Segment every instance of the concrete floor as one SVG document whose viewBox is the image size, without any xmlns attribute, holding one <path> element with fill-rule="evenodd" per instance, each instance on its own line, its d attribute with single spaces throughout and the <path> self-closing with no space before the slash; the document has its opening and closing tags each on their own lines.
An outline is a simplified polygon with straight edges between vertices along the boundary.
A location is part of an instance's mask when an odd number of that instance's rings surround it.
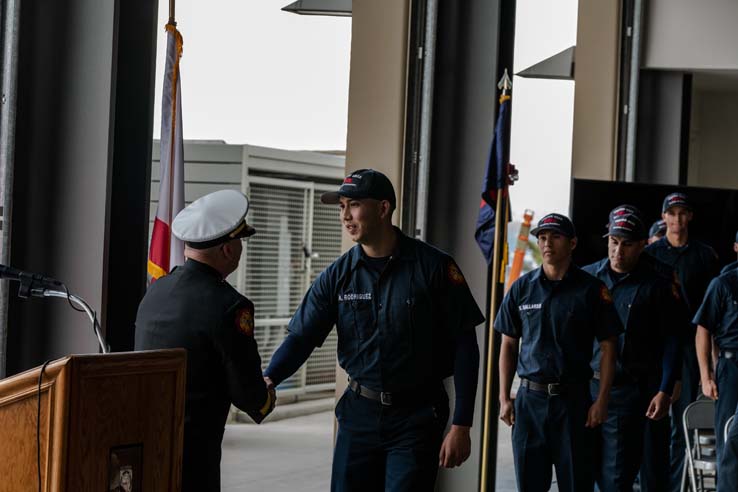
<svg viewBox="0 0 738 492">
<path fill-rule="evenodd" d="M 221 467 L 221 492 L 250 491 L 262 490 L 275 492 L 288 491 L 315 492 L 325 492 L 330 490 L 330 478 L 333 432 L 333 411 L 328 411 L 259 425 L 245 424 L 234 424 L 226 426 Z"/>
<path fill-rule="evenodd" d="M 333 428 L 333 411 L 328 411 L 259 425 L 241 424 L 228 425 L 225 432 L 221 470 L 222 492 L 249 491 L 253 490 L 317 492 L 330 491 L 330 480 Z M 516 491 L 510 439 L 510 429 L 501 424 L 499 435 L 496 490 L 502 492 L 512 492 Z M 554 484 L 551 490 L 558 490 Z"/>
</svg>

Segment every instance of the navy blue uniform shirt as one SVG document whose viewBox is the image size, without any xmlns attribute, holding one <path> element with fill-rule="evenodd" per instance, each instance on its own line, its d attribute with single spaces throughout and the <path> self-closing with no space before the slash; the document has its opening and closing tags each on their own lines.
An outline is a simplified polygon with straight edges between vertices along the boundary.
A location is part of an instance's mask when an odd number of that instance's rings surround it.
<svg viewBox="0 0 738 492">
<path fill-rule="evenodd" d="M 713 335 L 718 346 L 722 350 L 738 351 L 738 269 L 734 269 L 712 280 L 705 295 L 704 301 L 695 316 L 693 322 L 704 327 Z"/>
<path fill-rule="evenodd" d="M 522 339 L 517 369 L 518 376 L 540 383 L 586 383 L 592 376 L 591 362 L 593 340 L 602 341 L 620 334 L 622 327 L 612 303 L 611 295 L 603 282 L 572 264 L 560 282 L 553 282 L 547 279 L 541 267 L 517 280 L 505 296 L 495 321 L 494 329 L 510 337 Z"/>
<path fill-rule="evenodd" d="M 718 258 L 713 248 L 699 241 L 691 240 L 685 246 L 679 247 L 672 246 L 665 235 L 659 240 L 647 246 L 645 251 L 657 259 L 671 267 L 676 271 L 689 312 L 689 318 L 693 317 L 701 302 L 708 284 L 719 272 Z"/>
<path fill-rule="evenodd" d="M 723 267 L 721 271 L 720 270 L 720 274 L 723 274 L 733 270 L 738 269 L 738 261 L 735 261 Z"/>
<path fill-rule="evenodd" d="M 679 355 L 676 350 L 665 351 L 667 340 L 674 345 L 683 337 L 688 321 L 677 285 L 654 270 L 647 258 L 643 257 L 632 271 L 625 275 L 616 274 L 610 267 L 609 259 L 605 258 L 582 269 L 602 280 L 611 292 L 613 299 L 613 303 L 624 329 L 618 338 L 618 356 L 616 366 L 615 381 L 638 382 L 658 387 L 669 394 L 673 387 L 673 370 L 676 366 Z M 601 356 L 599 344 L 595 344 L 592 369 L 599 372 Z M 665 354 L 668 360 L 664 360 Z"/>
<path fill-rule="evenodd" d="M 290 322 L 288 330 L 290 335 L 298 338 L 303 344 L 314 347 L 320 346 L 335 324 L 338 334 L 338 362 L 351 378 L 376 391 L 397 392 L 413 392 L 438 385 L 442 379 L 454 373 L 455 341 L 463 331 L 475 329 L 484 319 L 457 265 L 449 255 L 421 241 L 406 236 L 396 229 L 398 241 L 396 252 L 388 259 L 383 271 L 378 273 L 370 264 L 360 245 L 356 245 L 332 264 L 316 278 Z"/>
</svg>

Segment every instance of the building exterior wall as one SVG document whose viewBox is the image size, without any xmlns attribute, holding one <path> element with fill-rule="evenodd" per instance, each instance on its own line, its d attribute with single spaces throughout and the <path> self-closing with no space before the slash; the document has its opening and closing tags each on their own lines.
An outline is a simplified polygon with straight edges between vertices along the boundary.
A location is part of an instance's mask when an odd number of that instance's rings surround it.
<svg viewBox="0 0 738 492">
<path fill-rule="evenodd" d="M 715 0 L 699 2 L 688 0 L 650 0 L 645 2 L 646 8 L 646 18 L 643 68 L 678 70 L 738 70 L 738 31 L 735 24 L 738 19 L 738 3 L 730 0 Z"/>
<path fill-rule="evenodd" d="M 612 180 L 616 175 L 616 161 L 618 114 L 619 46 L 620 24 L 620 2 L 616 0 L 605 0 L 594 2 L 580 1 L 578 18 L 575 75 L 575 90 L 572 159 L 572 178 Z"/>
</svg>

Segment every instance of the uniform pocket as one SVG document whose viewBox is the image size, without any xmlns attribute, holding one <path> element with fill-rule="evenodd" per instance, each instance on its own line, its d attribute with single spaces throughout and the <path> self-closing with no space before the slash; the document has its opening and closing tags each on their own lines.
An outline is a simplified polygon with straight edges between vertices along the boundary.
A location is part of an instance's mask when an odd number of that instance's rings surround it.
<svg viewBox="0 0 738 492">
<path fill-rule="evenodd" d="M 372 309 L 372 303 L 369 301 L 353 301 L 350 303 L 353 316 L 353 322 L 357 338 L 361 341 L 368 340 L 373 334 L 376 326 Z"/>
</svg>

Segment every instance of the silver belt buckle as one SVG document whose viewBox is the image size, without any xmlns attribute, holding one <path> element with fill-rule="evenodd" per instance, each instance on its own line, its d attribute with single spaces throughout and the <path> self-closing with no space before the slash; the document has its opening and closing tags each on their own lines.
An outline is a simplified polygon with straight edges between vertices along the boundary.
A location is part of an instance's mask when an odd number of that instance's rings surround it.
<svg viewBox="0 0 738 492">
<path fill-rule="evenodd" d="M 392 404 L 392 398 L 391 393 L 381 392 L 380 393 L 380 401 L 382 405 L 387 406 L 391 406 Z"/>
<path fill-rule="evenodd" d="M 551 383 L 547 385 L 547 391 L 550 397 L 551 396 L 559 396 L 561 392 L 558 392 L 558 387 L 559 385 L 555 383 Z"/>
</svg>

